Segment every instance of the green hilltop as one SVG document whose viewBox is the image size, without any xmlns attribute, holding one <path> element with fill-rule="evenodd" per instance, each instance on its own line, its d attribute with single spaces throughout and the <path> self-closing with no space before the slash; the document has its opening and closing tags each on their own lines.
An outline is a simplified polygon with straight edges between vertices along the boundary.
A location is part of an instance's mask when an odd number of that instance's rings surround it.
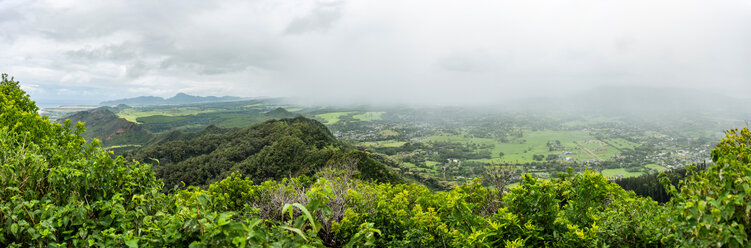
<svg viewBox="0 0 751 248">
<path fill-rule="evenodd" d="M 168 188 L 183 183 L 187 185 L 204 186 L 227 177 L 233 172 L 239 172 L 256 182 L 308 175 L 312 175 L 326 165 L 340 164 L 347 160 L 357 161 L 356 169 L 362 172 L 362 178 L 394 183 L 403 181 L 386 166 L 370 158 L 365 153 L 345 148 L 337 141 L 325 126 L 314 120 L 300 117 L 290 119 L 272 120 L 246 128 L 223 129 L 212 126 L 198 133 L 184 133 L 177 131 L 160 136 L 128 157 L 144 163 L 153 162 L 159 163 L 155 168 L 156 175 L 163 179 Z"/>
<path fill-rule="evenodd" d="M 150 131 L 145 129 L 140 124 L 128 121 L 116 115 L 112 108 L 108 107 L 101 107 L 99 108 L 77 112 L 57 121 L 63 123 L 65 119 L 69 119 L 73 123 L 83 122 L 88 129 L 83 134 L 84 138 L 89 141 L 95 138 L 102 142 L 102 146 L 107 147 L 139 146 L 151 139 L 153 135 Z"/>
</svg>

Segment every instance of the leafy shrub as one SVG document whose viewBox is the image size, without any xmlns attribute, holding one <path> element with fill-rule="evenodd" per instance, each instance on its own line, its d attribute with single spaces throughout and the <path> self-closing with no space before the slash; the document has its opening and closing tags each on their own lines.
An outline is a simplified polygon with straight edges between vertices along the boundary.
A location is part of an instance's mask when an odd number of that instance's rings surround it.
<svg viewBox="0 0 751 248">
<path fill-rule="evenodd" d="M 669 190 L 675 195 L 670 206 L 675 209 L 674 220 L 668 231 L 675 234 L 674 238 L 683 246 L 690 247 L 746 247 L 751 245 L 748 240 L 751 229 L 751 173 L 751 165 L 748 158 L 751 153 L 751 134 L 747 127 L 739 131 L 734 129 L 727 132 L 726 136 L 712 152 L 713 160 L 715 164 L 704 171 L 696 171 L 694 167 L 690 168 L 686 179 L 678 188 L 668 184 Z"/>
</svg>

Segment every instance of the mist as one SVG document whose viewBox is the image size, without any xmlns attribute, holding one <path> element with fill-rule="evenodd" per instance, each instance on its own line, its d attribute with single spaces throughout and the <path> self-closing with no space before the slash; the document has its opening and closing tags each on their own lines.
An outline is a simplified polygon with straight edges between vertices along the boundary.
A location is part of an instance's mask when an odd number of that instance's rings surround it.
<svg viewBox="0 0 751 248">
<path fill-rule="evenodd" d="M 531 98 L 573 98 L 606 88 L 672 89 L 700 92 L 719 97 L 747 98 L 751 87 L 751 3 L 743 0 L 699 1 L 672 0 L 666 1 L 359 1 L 200 1 L 0 1 L 0 69 L 22 82 L 22 87 L 40 104 L 94 104 L 106 100 L 145 95 L 168 97 L 180 92 L 201 96 L 284 97 L 311 104 L 348 104 L 445 106 L 454 105 L 470 106 L 507 104 Z"/>
</svg>

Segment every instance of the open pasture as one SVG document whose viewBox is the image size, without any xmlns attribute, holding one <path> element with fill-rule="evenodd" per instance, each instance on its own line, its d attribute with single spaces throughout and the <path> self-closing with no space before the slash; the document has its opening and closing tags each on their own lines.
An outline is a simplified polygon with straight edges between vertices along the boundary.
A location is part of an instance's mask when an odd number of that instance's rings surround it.
<svg viewBox="0 0 751 248">
<path fill-rule="evenodd" d="M 202 110 L 197 108 L 191 107 L 178 107 L 174 108 L 161 108 L 150 110 L 140 110 L 136 108 L 129 108 L 123 109 L 117 113 L 118 116 L 132 122 L 141 123 L 136 120 L 140 117 L 157 116 L 157 115 L 166 116 L 181 116 L 194 115 L 202 113 L 209 113 L 217 111 L 212 109 Z"/>
<path fill-rule="evenodd" d="M 356 113 L 358 112 L 329 112 L 331 113 L 327 113 L 315 115 L 316 118 L 322 121 L 323 124 L 330 125 L 334 124 L 340 121 L 340 118 L 344 116 L 348 116 Z"/>
<path fill-rule="evenodd" d="M 516 137 L 510 140 L 510 142 L 503 143 L 498 140 L 490 138 L 473 138 L 465 134 L 451 135 L 446 134 L 428 137 L 425 142 L 435 141 L 483 144 L 491 144 L 495 147 L 491 150 L 492 159 L 478 159 L 473 161 L 492 163 L 520 163 L 535 162 L 533 155 L 560 155 L 560 158 L 579 161 L 596 160 L 609 160 L 615 155 L 620 154 L 619 150 L 605 142 L 598 140 L 585 131 L 558 131 L 544 130 L 542 131 L 524 131 L 522 137 Z M 556 142 L 557 140 L 562 145 L 557 149 L 551 151 L 548 142 Z M 624 147 L 628 145 L 633 147 L 633 143 L 626 144 L 622 142 Z M 503 153 L 502 158 L 499 153 Z"/>
<path fill-rule="evenodd" d="M 643 175 L 645 173 L 639 172 L 630 172 L 626 171 L 623 167 L 618 169 L 606 169 L 601 171 L 600 173 L 604 176 L 610 178 L 620 175 L 624 177 L 625 178 L 631 177 L 635 177 Z"/>
</svg>

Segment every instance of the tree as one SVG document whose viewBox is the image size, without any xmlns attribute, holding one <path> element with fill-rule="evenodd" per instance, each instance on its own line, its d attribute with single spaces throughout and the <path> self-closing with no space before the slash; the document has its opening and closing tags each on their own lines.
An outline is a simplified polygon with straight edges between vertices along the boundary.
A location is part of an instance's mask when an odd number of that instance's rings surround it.
<svg viewBox="0 0 751 248">
<path fill-rule="evenodd" d="M 533 159 L 537 161 L 543 161 L 545 159 L 545 155 L 538 154 L 534 154 L 536 155 L 533 155 Z"/>
</svg>

